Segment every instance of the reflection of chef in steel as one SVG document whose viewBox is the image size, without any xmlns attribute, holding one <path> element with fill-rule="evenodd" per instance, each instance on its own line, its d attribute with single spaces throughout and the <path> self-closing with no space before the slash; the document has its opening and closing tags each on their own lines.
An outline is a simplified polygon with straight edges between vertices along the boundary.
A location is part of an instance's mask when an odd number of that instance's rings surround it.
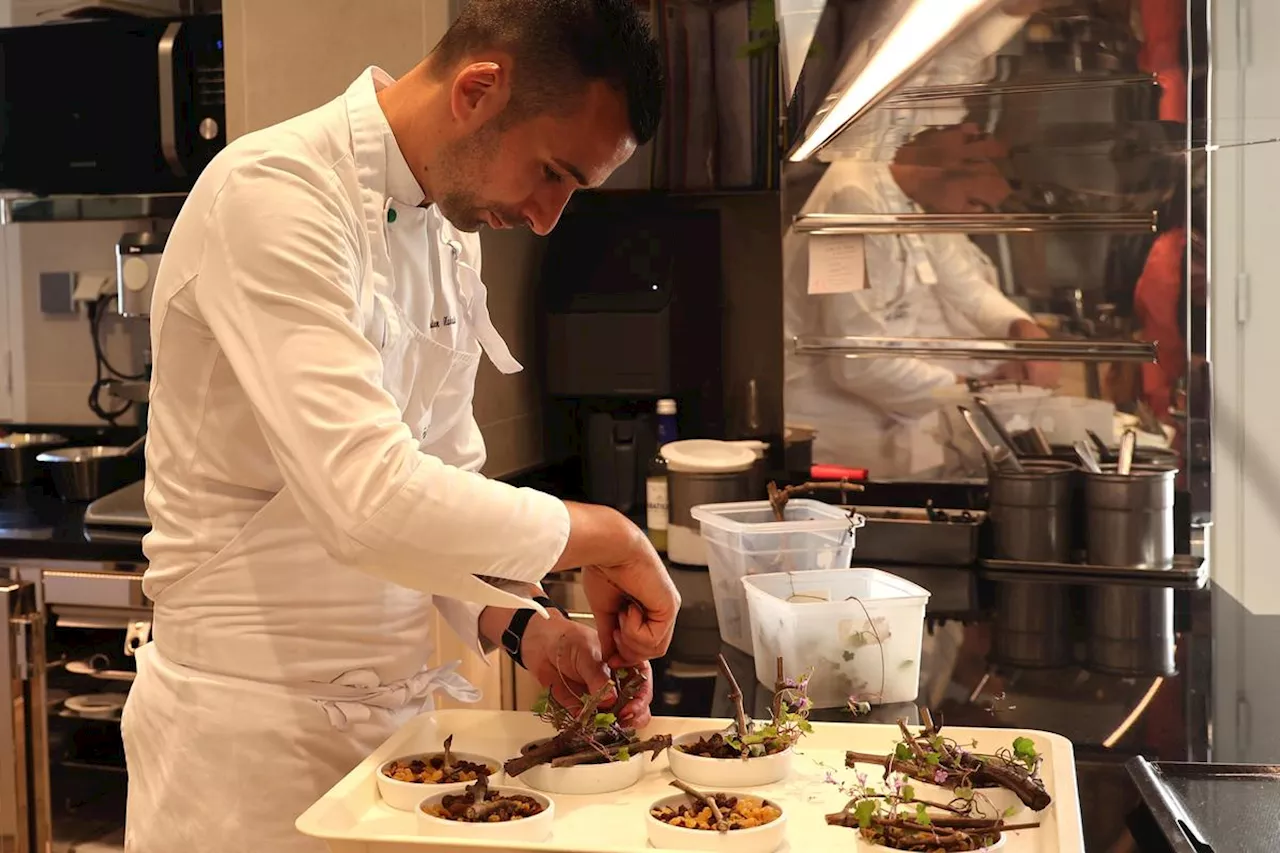
<svg viewBox="0 0 1280 853">
<path fill-rule="evenodd" d="M 959 360 L 881 357 L 796 359 L 787 377 L 787 420 L 816 427 L 814 462 L 865 466 L 878 478 L 940 473 L 943 462 L 940 409 L 949 403 L 938 391 L 973 378 L 1014 380 L 1049 387 L 1057 383 L 1058 370 L 1055 364 L 1015 362 L 997 364 Z M 790 323 L 799 323 L 805 334 L 824 336 L 1043 338 L 1048 335 L 999 289 L 996 270 L 983 251 L 962 233 L 899 233 L 864 237 L 865 285 L 862 289 L 821 295 L 789 294 Z M 803 211 L 863 214 L 906 213 L 975 213 L 998 209 L 1012 190 L 995 163 L 1005 154 L 1002 144 L 968 124 L 922 131 L 898 152 L 891 164 L 842 159 L 831 163 Z M 807 288 L 809 255 L 805 236 L 787 235 L 786 279 L 792 289 Z"/>
</svg>

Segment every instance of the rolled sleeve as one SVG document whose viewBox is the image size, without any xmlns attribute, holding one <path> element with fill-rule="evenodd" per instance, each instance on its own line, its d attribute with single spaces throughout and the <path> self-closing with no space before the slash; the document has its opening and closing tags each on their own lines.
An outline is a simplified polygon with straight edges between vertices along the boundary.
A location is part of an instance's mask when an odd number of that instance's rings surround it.
<svg viewBox="0 0 1280 853">
<path fill-rule="evenodd" d="M 483 605 L 529 606 L 523 598 L 504 592 L 484 578 L 536 583 L 552 568 L 568 541 L 570 515 L 562 502 L 548 495 L 494 481 L 421 452 L 392 395 L 383 387 L 381 354 L 364 336 L 359 301 L 365 266 L 360 237 L 364 225 L 330 175 L 305 162 L 275 156 L 241 168 L 228 177 L 206 220 L 206 243 L 194 287 L 195 305 L 248 398 L 286 487 L 291 490 L 318 541 L 339 561 L 403 586 Z"/>
</svg>

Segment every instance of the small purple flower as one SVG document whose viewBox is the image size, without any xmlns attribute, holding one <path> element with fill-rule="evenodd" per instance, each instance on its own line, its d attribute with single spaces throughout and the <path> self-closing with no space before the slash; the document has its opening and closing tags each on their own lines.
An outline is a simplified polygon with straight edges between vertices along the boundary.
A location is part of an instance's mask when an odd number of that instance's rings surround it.
<svg viewBox="0 0 1280 853">
<path fill-rule="evenodd" d="M 939 785 L 944 785 L 948 778 L 948 772 L 944 769 L 940 768 L 935 771 L 933 778 L 935 783 Z"/>
<path fill-rule="evenodd" d="M 901 777 L 896 777 L 894 780 L 894 787 L 895 793 L 900 795 L 902 790 L 905 785 L 905 780 Z"/>
<path fill-rule="evenodd" d="M 868 775 L 863 772 L 858 772 L 856 775 L 857 783 L 858 781 L 859 786 L 865 788 L 868 783 Z"/>
<path fill-rule="evenodd" d="M 825 783 L 834 784 L 838 784 L 836 780 L 832 771 L 828 770 L 825 775 L 824 780 Z"/>
</svg>

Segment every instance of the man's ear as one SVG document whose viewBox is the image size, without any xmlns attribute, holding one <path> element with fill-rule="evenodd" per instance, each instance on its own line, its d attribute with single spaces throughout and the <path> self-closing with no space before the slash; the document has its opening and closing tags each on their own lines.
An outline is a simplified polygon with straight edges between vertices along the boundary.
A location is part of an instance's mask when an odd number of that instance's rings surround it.
<svg viewBox="0 0 1280 853">
<path fill-rule="evenodd" d="M 500 62 L 485 61 L 471 63 L 462 67 L 454 77 L 450 99 L 452 115 L 466 133 L 474 130 L 503 111 L 510 100 L 510 80 L 509 65 Z"/>
</svg>

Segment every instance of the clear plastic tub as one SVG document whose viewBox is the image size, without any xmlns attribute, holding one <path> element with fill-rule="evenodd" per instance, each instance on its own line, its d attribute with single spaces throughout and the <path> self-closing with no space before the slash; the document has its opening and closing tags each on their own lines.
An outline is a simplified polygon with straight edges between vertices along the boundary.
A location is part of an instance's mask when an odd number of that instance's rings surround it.
<svg viewBox="0 0 1280 853">
<path fill-rule="evenodd" d="M 918 693 L 925 607 L 931 593 L 916 584 L 883 571 L 864 567 L 837 570 L 793 573 L 758 574 L 741 580 L 749 603 L 756 677 L 762 684 L 773 685 L 776 673 L 776 657 L 783 656 L 789 674 L 813 668 L 807 692 L 815 708 L 843 707 L 851 697 L 875 705 L 913 701 Z"/>
<path fill-rule="evenodd" d="M 856 514 L 851 518 L 847 509 L 813 500 L 793 499 L 786 504 L 786 521 L 776 522 L 769 501 L 708 504 L 695 507 L 690 512 L 700 524 L 700 533 L 705 545 L 713 596 L 721 638 L 727 643 L 748 654 L 752 653 L 752 634 L 746 594 L 740 580 L 747 575 L 782 572 L 801 572 L 845 568 L 849 567 L 855 542 L 855 530 L 864 523 L 863 517 Z"/>
</svg>

